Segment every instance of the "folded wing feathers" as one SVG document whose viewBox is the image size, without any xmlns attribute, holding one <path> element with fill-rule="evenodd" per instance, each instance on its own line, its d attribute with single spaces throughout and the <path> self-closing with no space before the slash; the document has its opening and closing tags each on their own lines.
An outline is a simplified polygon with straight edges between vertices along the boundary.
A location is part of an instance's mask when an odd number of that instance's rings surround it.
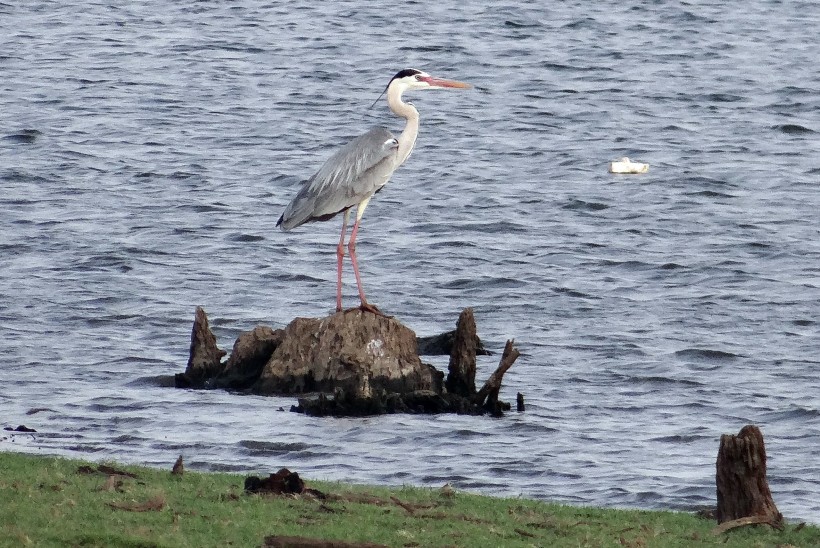
<svg viewBox="0 0 820 548">
<path fill-rule="evenodd" d="M 349 142 L 328 159 L 318 171 L 304 185 L 287 207 L 277 223 L 287 230 L 315 219 L 328 219 L 337 213 L 355 205 L 374 193 L 387 182 L 393 170 L 398 143 L 390 131 L 382 127 L 376 127 Z"/>
</svg>

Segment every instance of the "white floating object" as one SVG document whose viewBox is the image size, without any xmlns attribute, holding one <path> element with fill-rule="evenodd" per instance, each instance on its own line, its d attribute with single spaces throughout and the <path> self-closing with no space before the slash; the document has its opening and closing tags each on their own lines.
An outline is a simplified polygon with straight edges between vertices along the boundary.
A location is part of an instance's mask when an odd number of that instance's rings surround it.
<svg viewBox="0 0 820 548">
<path fill-rule="evenodd" d="M 639 174 L 648 172 L 649 166 L 647 163 L 633 162 L 627 157 L 622 158 L 611 162 L 609 168 L 609 173 L 626 174 Z"/>
</svg>

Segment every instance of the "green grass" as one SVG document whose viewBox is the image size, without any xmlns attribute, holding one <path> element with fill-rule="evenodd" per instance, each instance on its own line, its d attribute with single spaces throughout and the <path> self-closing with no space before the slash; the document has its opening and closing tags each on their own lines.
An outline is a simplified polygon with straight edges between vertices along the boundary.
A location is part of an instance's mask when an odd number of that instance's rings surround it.
<svg viewBox="0 0 820 548">
<path fill-rule="evenodd" d="M 169 471 L 112 464 L 115 468 L 136 474 L 136 478 L 79 472 L 79 466 L 99 466 L 72 460 L 0 452 L 0 546 L 159 547 L 260 546 L 267 535 L 286 535 L 352 542 L 374 542 L 396 547 L 464 546 L 469 547 L 691 547 L 704 546 L 753 547 L 820 546 L 820 528 L 790 524 L 781 532 L 763 526 L 743 527 L 717 536 L 711 532 L 716 523 L 685 513 L 582 508 L 518 499 L 504 499 L 460 493 L 448 496 L 435 489 L 405 487 L 393 489 L 308 481 L 308 485 L 331 496 L 325 501 L 303 496 L 248 495 L 243 492 L 244 475 L 186 472 L 181 476 L 171 475 Z"/>
</svg>

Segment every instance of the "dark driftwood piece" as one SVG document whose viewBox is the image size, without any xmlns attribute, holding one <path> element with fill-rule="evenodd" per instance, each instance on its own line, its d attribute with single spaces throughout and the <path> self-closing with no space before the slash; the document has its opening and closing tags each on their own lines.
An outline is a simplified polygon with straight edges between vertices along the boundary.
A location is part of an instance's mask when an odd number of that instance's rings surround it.
<svg viewBox="0 0 820 548">
<path fill-rule="evenodd" d="M 458 320 L 448 368 L 448 373 L 445 384 L 448 393 L 471 398 L 475 393 L 476 355 L 476 325 L 472 308 L 466 308 L 461 313 Z"/>
<path fill-rule="evenodd" d="M 502 410 L 509 409 L 509 406 L 501 403 L 498 399 L 499 392 L 503 378 L 503 376 L 519 356 L 520 352 L 514 347 L 514 340 L 507 341 L 498 367 L 488 379 L 483 386 L 474 397 L 474 403 L 481 405 L 493 415 L 498 415 L 502 414 Z"/>
<path fill-rule="evenodd" d="M 717 506 L 716 517 L 719 524 L 751 517 L 758 517 L 765 523 L 777 527 L 782 526 L 783 517 L 774 503 L 766 478 L 766 453 L 762 434 L 759 428 L 753 425 L 747 425 L 742 428 L 738 435 L 722 434 L 716 464 Z"/>
<path fill-rule="evenodd" d="M 733 529 L 746 526 L 759 524 L 772 526 L 778 529 L 783 529 L 783 523 L 772 523 L 769 517 L 761 516 L 751 516 L 725 522 L 719 525 L 712 530 L 712 534 L 719 535 Z"/>
<path fill-rule="evenodd" d="M 389 548 L 385 545 L 365 542 L 352 542 L 316 539 L 307 537 L 285 536 L 270 536 L 265 537 L 263 547 L 268 548 Z"/>
<path fill-rule="evenodd" d="M 282 468 L 278 472 L 270 474 L 268 478 L 260 478 L 256 476 L 250 476 L 245 479 L 244 486 L 245 491 L 252 493 L 283 494 L 300 494 L 306 491 L 306 487 L 304 481 L 299 477 L 298 473 L 292 472 L 286 468 Z"/>
</svg>

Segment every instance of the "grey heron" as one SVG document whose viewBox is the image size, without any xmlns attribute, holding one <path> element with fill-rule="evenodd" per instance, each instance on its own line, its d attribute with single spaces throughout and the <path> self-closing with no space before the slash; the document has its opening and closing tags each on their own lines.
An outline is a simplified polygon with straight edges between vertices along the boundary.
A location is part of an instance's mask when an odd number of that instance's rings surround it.
<svg viewBox="0 0 820 548">
<path fill-rule="evenodd" d="M 407 124 L 398 139 L 385 127 L 375 127 L 348 143 L 331 156 L 313 176 L 305 182 L 301 189 L 288 205 L 276 224 L 284 230 L 289 230 L 308 222 L 328 220 L 343 212 L 342 232 L 337 249 L 337 290 L 336 311 L 342 311 L 342 269 L 347 228 L 351 208 L 356 207 L 356 217 L 347 245 L 363 310 L 380 313 L 377 308 L 367 302 L 362 286 L 356 254 L 356 240 L 362 216 L 373 195 L 384 187 L 396 169 L 407 160 L 415 144 L 419 127 L 419 113 L 413 105 L 402 101 L 404 91 L 449 88 L 470 88 L 469 84 L 435 77 L 416 69 L 408 68 L 397 73 L 390 81 L 385 90 L 389 107 L 395 115 L 405 118 Z"/>
</svg>

